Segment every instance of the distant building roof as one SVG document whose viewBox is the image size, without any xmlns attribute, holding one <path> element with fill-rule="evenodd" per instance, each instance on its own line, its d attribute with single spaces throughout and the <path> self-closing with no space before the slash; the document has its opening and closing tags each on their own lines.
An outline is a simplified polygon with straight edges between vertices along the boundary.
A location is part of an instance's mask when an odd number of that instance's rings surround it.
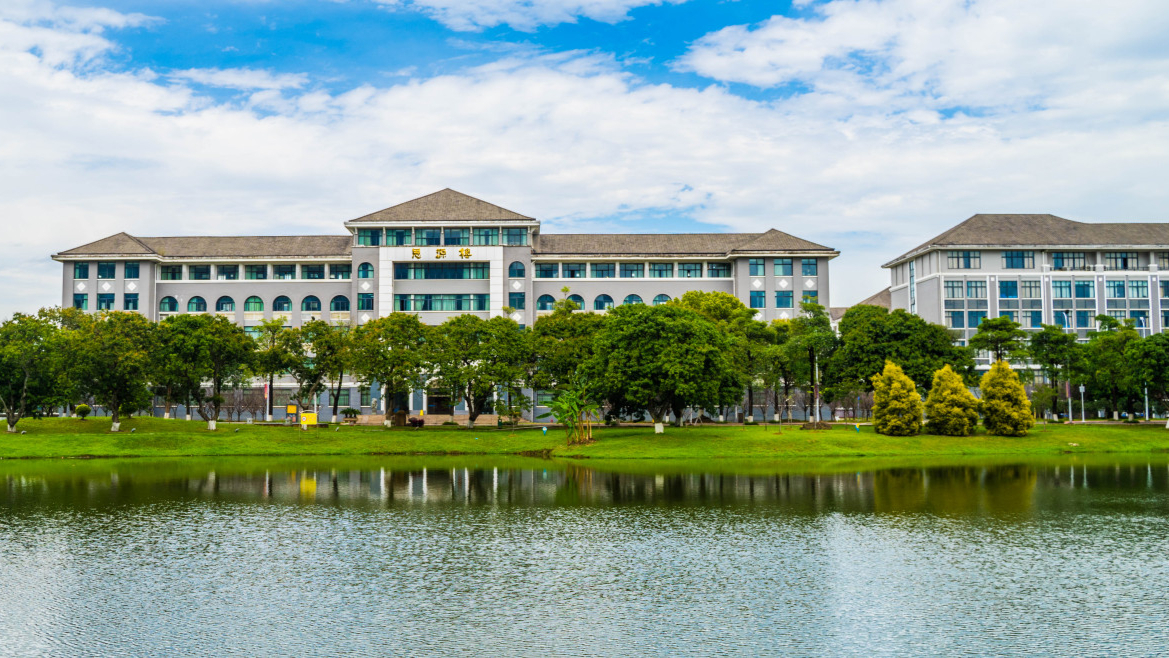
<svg viewBox="0 0 1169 658">
<path fill-rule="evenodd" d="M 891 288 L 887 287 L 860 302 L 856 305 L 869 305 L 882 307 L 886 309 L 891 309 L 892 305 L 891 296 Z"/>
<path fill-rule="evenodd" d="M 444 222 L 477 220 L 500 221 L 530 221 L 534 219 L 467 195 L 447 188 L 440 191 L 409 201 L 351 220 L 353 222 Z"/>
<path fill-rule="evenodd" d="M 1023 246 L 1049 247 L 1136 246 L 1161 247 L 1169 245 L 1169 223 L 1087 223 L 1070 220 L 1048 214 L 976 214 L 954 227 L 885 264 L 884 267 L 889 267 L 907 258 L 937 247 L 990 247 Z"/>
<path fill-rule="evenodd" d="M 123 232 L 107 238 L 58 253 L 58 257 L 95 256 L 156 256 L 174 258 L 250 258 L 313 257 L 350 257 L 352 236 L 291 236 L 207 237 L 150 237 L 136 238 Z"/>
<path fill-rule="evenodd" d="M 539 234 L 533 246 L 533 255 L 630 256 L 708 256 L 725 257 L 731 254 L 782 252 L 787 251 L 836 253 L 830 248 L 772 229 L 764 233 L 702 233 L 680 234 Z"/>
</svg>

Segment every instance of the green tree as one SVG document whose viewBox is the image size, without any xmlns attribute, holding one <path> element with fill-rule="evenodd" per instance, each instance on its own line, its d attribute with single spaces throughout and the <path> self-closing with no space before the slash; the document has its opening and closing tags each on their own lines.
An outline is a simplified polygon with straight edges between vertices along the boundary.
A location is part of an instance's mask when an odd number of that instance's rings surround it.
<svg viewBox="0 0 1169 658">
<path fill-rule="evenodd" d="M 1059 414 L 1059 384 L 1062 380 L 1069 388 L 1072 375 L 1079 366 L 1083 353 L 1083 349 L 1075 334 L 1066 332 L 1061 327 L 1054 325 L 1043 325 L 1042 330 L 1031 335 L 1030 340 L 1031 361 L 1040 367 L 1045 377 L 1052 383 L 1055 394 L 1052 398 L 1052 414 Z"/>
<path fill-rule="evenodd" d="M 959 375 L 947 365 L 936 372 L 925 405 L 927 420 L 925 428 L 928 433 L 947 436 L 971 436 L 978 424 L 979 412 L 979 401 L 968 389 Z"/>
<path fill-rule="evenodd" d="M 540 416 L 542 418 L 551 416 L 565 428 L 568 446 L 592 442 L 592 423 L 601 407 L 591 399 L 588 387 L 580 382 L 572 382 L 566 387 L 557 390 L 557 394 L 549 404 L 549 412 Z"/>
<path fill-rule="evenodd" d="M 730 340 L 730 354 L 735 370 L 740 374 L 740 391 L 745 384 L 747 415 L 753 417 L 757 390 L 761 386 L 765 387 L 770 368 L 774 366 L 772 350 L 776 343 L 775 328 L 755 318 L 757 311 L 749 308 L 738 298 L 728 293 L 721 292 L 689 291 L 669 303 L 693 310 L 714 323 Z M 766 407 L 766 400 L 760 396 L 759 401 Z"/>
<path fill-rule="evenodd" d="M 294 356 L 288 328 L 284 327 L 284 320 L 278 317 L 264 320 L 257 326 L 253 339 L 256 345 L 251 371 L 266 381 L 268 389 L 266 405 L 266 420 L 272 420 L 275 391 L 274 385 L 276 377 L 289 371 L 292 365 Z"/>
<path fill-rule="evenodd" d="M 219 316 L 199 316 L 207 319 L 202 329 L 205 335 L 203 355 L 207 382 L 210 386 L 210 395 L 199 394 L 199 413 L 208 423 L 208 428 L 214 430 L 224 402 L 223 391 L 225 387 L 238 388 L 242 384 L 254 357 L 255 343 L 243 329 L 227 318 Z"/>
<path fill-rule="evenodd" d="M 488 408 L 496 389 L 516 390 L 523 379 L 530 359 L 531 346 L 528 334 L 509 318 L 500 316 L 487 320 L 471 315 L 460 315 L 449 319 L 433 330 L 427 352 L 434 384 L 463 399 L 468 412 L 468 427 L 473 427 L 476 419 Z"/>
<path fill-rule="evenodd" d="M 882 370 L 886 361 L 897 363 L 919 388 L 929 391 L 936 371 L 947 365 L 965 379 L 972 377 L 974 363 L 969 349 L 954 344 L 954 338 L 946 328 L 899 309 L 890 312 L 880 307 L 861 305 L 848 309 L 839 323 L 841 346 L 833 355 L 830 367 L 833 379 L 839 382 L 863 382 L 865 390 L 872 390 L 872 381 Z"/>
<path fill-rule="evenodd" d="M 1000 436 L 1024 436 L 1034 424 L 1034 418 L 1031 412 L 1031 406 L 1022 383 L 1018 376 L 1006 361 L 1000 360 L 995 362 L 981 380 L 982 407 L 985 425 L 989 434 Z"/>
<path fill-rule="evenodd" d="M 15 432 L 17 423 L 28 413 L 55 403 L 58 398 L 57 383 L 55 368 L 58 364 L 53 351 L 57 328 L 52 322 L 44 317 L 16 313 L 12 318 L 0 324 L 0 408 L 5 412 L 8 432 Z"/>
<path fill-rule="evenodd" d="M 567 307 L 558 306 L 552 313 L 538 317 L 532 328 L 532 346 L 534 361 L 532 380 L 533 387 L 540 390 L 549 390 L 568 386 L 583 365 L 593 354 L 593 339 L 605 322 L 606 315 L 594 313 L 575 313 Z"/>
<path fill-rule="evenodd" d="M 1126 361 L 1131 365 L 1134 375 L 1147 385 L 1154 398 L 1160 401 L 1163 408 L 1169 408 L 1169 334 L 1159 333 L 1138 341 L 1130 341 L 1125 348 Z M 1165 427 L 1169 430 L 1169 419 Z"/>
<path fill-rule="evenodd" d="M 880 434 L 892 436 L 914 436 L 921 432 L 923 407 L 920 395 L 913 381 L 893 362 L 887 361 L 881 374 L 874 379 L 874 397 L 873 422 L 875 431 Z"/>
<path fill-rule="evenodd" d="M 1097 315 L 1096 320 L 1100 330 L 1089 332 L 1089 339 L 1084 349 L 1084 366 L 1094 393 L 1108 402 L 1109 410 L 1115 419 L 1123 404 L 1130 412 L 1132 401 L 1136 398 L 1139 386 L 1132 364 L 1124 357 L 1130 344 L 1139 343 L 1141 339 L 1131 320 L 1121 321 L 1106 315 Z"/>
<path fill-rule="evenodd" d="M 793 398 L 793 388 L 799 385 L 799 382 L 808 380 L 806 373 L 808 366 L 802 354 L 797 354 L 788 343 L 791 339 L 792 331 L 791 321 L 779 319 L 770 323 L 775 341 L 766 351 L 763 357 L 765 361 L 764 378 L 773 392 L 773 400 L 777 416 L 781 408 L 787 408 L 787 420 L 792 420 L 790 403 Z"/>
<path fill-rule="evenodd" d="M 332 355 L 326 354 L 324 359 L 318 358 L 317 349 L 328 350 L 333 348 L 333 326 L 322 320 L 311 320 L 300 327 L 289 330 L 286 338 L 289 352 L 291 356 L 288 371 L 298 385 L 293 398 L 301 409 L 315 408 L 319 403 L 321 394 L 328 389 L 329 366 Z"/>
<path fill-rule="evenodd" d="M 1020 328 L 1020 325 L 1006 316 L 1001 316 L 996 318 L 984 319 L 979 325 L 975 333 L 969 340 L 970 347 L 977 351 L 983 351 L 989 353 L 993 362 L 1005 360 L 1018 362 L 1026 360 L 1028 356 L 1027 342 L 1028 334 Z"/>
<path fill-rule="evenodd" d="M 660 425 L 672 410 L 679 423 L 685 408 L 710 408 L 736 403 L 741 392 L 739 376 L 729 358 L 729 340 L 714 324 L 694 311 L 675 305 L 649 306 L 638 304 L 615 307 L 596 336 L 594 354 L 583 370 L 588 379 L 617 412 L 634 413 L 648 411 L 656 424 Z"/>
<path fill-rule="evenodd" d="M 421 322 L 417 315 L 396 312 L 366 323 L 355 330 L 353 339 L 354 367 L 356 376 L 369 383 L 377 382 L 384 389 L 383 398 L 385 406 L 387 426 L 391 424 L 391 415 L 399 410 L 393 408 L 394 401 L 419 386 L 423 375 L 425 351 L 427 343 L 428 327 Z"/>
<path fill-rule="evenodd" d="M 813 303 L 805 302 L 800 304 L 803 312 L 790 323 L 791 331 L 787 346 L 796 359 L 801 354 L 807 361 L 809 377 L 807 384 L 812 393 L 812 399 L 816 422 L 821 420 L 821 402 L 820 387 L 824 383 L 821 370 L 830 360 L 838 346 L 838 338 L 831 326 L 831 321 L 823 306 Z"/>
<path fill-rule="evenodd" d="M 111 412 L 111 431 L 119 431 L 122 414 L 126 411 L 141 408 L 144 400 L 148 403 L 151 395 L 147 385 L 154 324 L 138 313 L 128 312 L 107 312 L 98 315 L 90 322 L 71 332 L 67 344 L 70 368 L 69 376 L 76 382 L 81 393 L 90 397 Z"/>
</svg>

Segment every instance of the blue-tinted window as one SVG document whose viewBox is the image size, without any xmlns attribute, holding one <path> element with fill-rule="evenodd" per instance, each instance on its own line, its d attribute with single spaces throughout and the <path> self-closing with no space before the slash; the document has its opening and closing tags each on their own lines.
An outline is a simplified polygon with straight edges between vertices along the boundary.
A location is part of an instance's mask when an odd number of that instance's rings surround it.
<svg viewBox="0 0 1169 658">
<path fill-rule="evenodd" d="M 620 278 L 644 278 L 645 274 L 645 267 L 644 263 L 620 263 Z"/>
<path fill-rule="evenodd" d="M 732 276 L 732 267 L 730 263 L 707 263 L 707 276 L 711 278 L 727 278 Z"/>
<path fill-rule="evenodd" d="M 818 269 L 817 260 L 813 258 L 806 258 L 801 260 L 801 268 L 802 276 L 818 276 Z"/>
<path fill-rule="evenodd" d="M 510 292 L 508 298 L 508 306 L 516 310 L 524 310 L 526 307 L 526 294 L 522 292 Z"/>
<path fill-rule="evenodd" d="M 374 275 L 374 267 L 369 263 L 361 263 L 358 268 L 358 279 L 371 279 Z"/>
<path fill-rule="evenodd" d="M 89 264 L 79 262 L 74 264 L 74 279 L 89 279 Z"/>
<path fill-rule="evenodd" d="M 329 266 L 329 278 L 333 280 L 351 280 L 352 268 L 351 264 L 333 264 Z"/>
<path fill-rule="evenodd" d="M 194 296 L 188 301 L 187 310 L 190 313 L 199 313 L 206 312 L 207 308 L 206 301 L 200 296 Z"/>
<path fill-rule="evenodd" d="M 1085 299 L 1090 299 L 1095 297 L 1094 286 L 1094 282 L 1090 280 L 1077 280 L 1074 284 L 1076 298 Z"/>
<path fill-rule="evenodd" d="M 382 234 L 382 229 L 358 229 L 357 234 L 357 246 L 380 246 Z"/>
<path fill-rule="evenodd" d="M 555 303 L 555 299 L 550 295 L 545 294 L 540 296 L 537 300 L 537 310 L 542 311 L 553 310 Z"/>
<path fill-rule="evenodd" d="M 671 296 L 664 294 L 659 294 L 654 297 L 653 302 L 654 306 L 662 305 L 671 301 Z"/>
<path fill-rule="evenodd" d="M 465 246 L 470 244 L 469 233 L 471 232 L 466 228 L 447 228 L 445 231 L 445 245 L 452 246 Z"/>
<path fill-rule="evenodd" d="M 793 270 L 793 262 L 791 258 L 776 258 L 774 262 L 774 276 L 792 276 Z"/>
<path fill-rule="evenodd" d="M 88 310 L 88 294 L 82 293 L 75 293 L 73 296 L 73 307 L 82 311 Z"/>
<path fill-rule="evenodd" d="M 535 278 L 559 278 L 559 263 L 537 263 L 534 265 L 535 269 Z"/>
<path fill-rule="evenodd" d="M 968 326 L 971 328 L 976 328 L 987 316 L 987 311 L 970 311 L 968 314 Z"/>
<path fill-rule="evenodd" d="M 385 235 L 386 239 L 386 244 L 392 246 L 408 246 L 412 244 L 413 240 L 413 233 L 412 229 L 386 229 Z"/>
<path fill-rule="evenodd" d="M 976 251 L 949 251 L 947 257 L 947 261 L 949 269 L 980 269 L 981 265 L 981 259 L 980 252 Z"/>
<path fill-rule="evenodd" d="M 776 291 L 776 308 L 794 308 L 794 295 L 792 291 Z"/>
<path fill-rule="evenodd" d="M 526 228 L 505 228 L 503 231 L 503 244 L 511 246 L 522 246 L 527 245 L 527 235 L 528 233 Z"/>
<path fill-rule="evenodd" d="M 753 309 L 760 309 L 765 308 L 765 291 L 751 291 L 749 297 L 749 307 Z"/>
<path fill-rule="evenodd" d="M 474 228 L 472 232 L 473 234 L 473 244 L 481 246 L 493 246 L 499 244 L 499 230 L 495 228 Z"/>
<path fill-rule="evenodd" d="M 302 301 L 301 310 L 305 312 L 320 312 L 322 307 L 320 300 L 315 296 L 311 295 L 305 297 Z"/>
<path fill-rule="evenodd" d="M 680 263 L 678 266 L 678 276 L 681 278 L 702 278 L 702 263 Z"/>
<path fill-rule="evenodd" d="M 576 309 L 584 309 L 584 300 L 582 296 L 578 294 L 571 294 L 566 298 L 575 304 Z"/>
<path fill-rule="evenodd" d="M 325 277 L 325 265 L 301 265 L 301 278 L 307 280 L 323 280 Z"/>
<path fill-rule="evenodd" d="M 509 278 L 524 278 L 526 275 L 525 267 L 523 263 L 517 261 L 511 263 L 509 267 L 508 274 Z"/>
<path fill-rule="evenodd" d="M 1148 281 L 1142 280 L 1133 280 L 1128 282 L 1128 297 L 1134 299 L 1147 299 L 1149 296 Z"/>
<path fill-rule="evenodd" d="M 614 305 L 613 298 L 606 294 L 603 294 L 596 297 L 594 301 L 594 310 L 601 311 L 611 309 Z"/>
<path fill-rule="evenodd" d="M 440 229 L 415 229 L 415 244 L 421 246 L 436 246 L 441 244 L 442 233 Z"/>
<path fill-rule="evenodd" d="M 965 326 L 965 311 L 945 311 L 946 321 L 946 327 L 953 329 L 963 329 Z"/>
<path fill-rule="evenodd" d="M 650 263 L 649 266 L 650 278 L 669 278 L 673 277 L 673 263 Z"/>
<path fill-rule="evenodd" d="M 97 265 L 97 279 L 112 279 L 116 278 L 116 263 L 112 262 L 99 262 Z"/>
<path fill-rule="evenodd" d="M 562 267 L 562 278 L 584 278 L 586 271 L 586 263 L 564 263 Z"/>
<path fill-rule="evenodd" d="M 1076 322 L 1076 327 L 1081 328 L 1091 328 L 1094 323 L 1094 311 L 1086 310 L 1078 310 L 1075 312 Z"/>
<path fill-rule="evenodd" d="M 1003 251 L 1003 265 L 1004 269 L 1032 269 L 1034 266 L 1034 251 Z"/>
<path fill-rule="evenodd" d="M 616 274 L 616 263 L 591 263 L 591 276 L 594 278 L 615 278 Z"/>
<path fill-rule="evenodd" d="M 160 267 L 160 280 L 173 280 L 177 281 L 182 279 L 182 265 L 164 265 Z"/>
<path fill-rule="evenodd" d="M 239 265 L 220 265 L 216 267 L 217 275 L 217 280 L 238 280 L 239 276 Z"/>
<path fill-rule="evenodd" d="M 211 265 L 190 265 L 188 268 L 188 280 L 211 280 Z"/>
<path fill-rule="evenodd" d="M 357 311 L 374 311 L 374 293 L 358 293 L 358 304 Z"/>
<path fill-rule="evenodd" d="M 330 303 L 330 312 L 346 312 L 350 311 L 350 299 L 342 295 L 333 297 Z"/>
<path fill-rule="evenodd" d="M 765 260 L 760 258 L 753 258 L 748 260 L 749 270 L 749 276 L 764 276 Z"/>
<path fill-rule="evenodd" d="M 967 281 L 967 297 L 973 299 L 985 299 L 987 296 L 987 283 L 984 281 Z"/>
<path fill-rule="evenodd" d="M 1003 299 L 1018 299 L 1018 281 L 999 281 L 999 297 Z"/>
<path fill-rule="evenodd" d="M 1121 299 L 1125 298 L 1126 287 L 1124 281 L 1106 281 L 1106 289 L 1107 297 L 1111 299 Z"/>
<path fill-rule="evenodd" d="M 174 313 L 178 311 L 179 306 L 177 301 L 174 297 L 168 296 L 162 298 L 159 303 L 159 311 L 165 313 Z"/>
<path fill-rule="evenodd" d="M 245 312 L 264 312 L 264 302 L 259 296 L 250 296 L 245 301 Z"/>
<path fill-rule="evenodd" d="M 1052 295 L 1053 299 L 1070 299 L 1072 296 L 1072 281 L 1052 281 Z"/>
<path fill-rule="evenodd" d="M 233 298 L 226 296 L 221 296 L 216 303 L 216 312 L 235 312 L 235 304 Z"/>
<path fill-rule="evenodd" d="M 818 303 L 818 290 L 806 290 L 802 292 L 802 302 Z"/>
<path fill-rule="evenodd" d="M 124 306 L 123 310 L 130 311 L 139 311 L 139 294 L 135 293 L 126 293 L 124 296 Z"/>
<path fill-rule="evenodd" d="M 292 305 L 290 298 L 282 295 L 276 298 L 273 302 L 273 310 L 277 312 L 286 312 L 291 311 Z"/>
<path fill-rule="evenodd" d="M 124 279 L 139 279 L 139 262 L 126 262 L 124 265 Z"/>
<path fill-rule="evenodd" d="M 642 304 L 644 303 L 642 299 L 639 295 L 635 294 L 630 294 L 625 297 L 623 301 L 623 305 L 638 304 Z"/>
</svg>

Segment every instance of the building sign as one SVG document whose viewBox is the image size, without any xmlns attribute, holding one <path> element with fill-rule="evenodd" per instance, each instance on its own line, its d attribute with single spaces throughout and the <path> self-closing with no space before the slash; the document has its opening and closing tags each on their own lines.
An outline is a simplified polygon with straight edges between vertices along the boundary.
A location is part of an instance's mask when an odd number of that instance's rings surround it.
<svg viewBox="0 0 1169 658">
<path fill-rule="evenodd" d="M 458 257 L 461 259 L 468 259 L 472 258 L 472 251 L 468 248 L 460 248 L 458 251 Z M 437 248 L 434 252 L 434 259 L 447 259 L 447 249 L 443 248 Z M 420 248 L 413 248 L 411 251 L 411 259 L 423 259 L 422 249 Z"/>
</svg>

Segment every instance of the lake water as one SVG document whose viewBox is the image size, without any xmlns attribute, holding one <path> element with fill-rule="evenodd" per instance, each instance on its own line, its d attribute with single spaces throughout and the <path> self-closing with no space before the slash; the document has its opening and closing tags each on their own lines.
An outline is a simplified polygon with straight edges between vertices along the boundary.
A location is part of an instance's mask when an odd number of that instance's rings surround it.
<svg viewBox="0 0 1169 658">
<path fill-rule="evenodd" d="M 0 461 L 0 655 L 290 655 L 479 653 L 505 655 L 690 654 L 904 655 L 911 654 L 1163 655 L 1169 651 L 1169 459 L 1157 458 L 1120 458 L 916 465 L 871 470 L 862 465 L 672 464 L 584 466 L 526 459 L 235 459 L 172 461 Z"/>
</svg>

